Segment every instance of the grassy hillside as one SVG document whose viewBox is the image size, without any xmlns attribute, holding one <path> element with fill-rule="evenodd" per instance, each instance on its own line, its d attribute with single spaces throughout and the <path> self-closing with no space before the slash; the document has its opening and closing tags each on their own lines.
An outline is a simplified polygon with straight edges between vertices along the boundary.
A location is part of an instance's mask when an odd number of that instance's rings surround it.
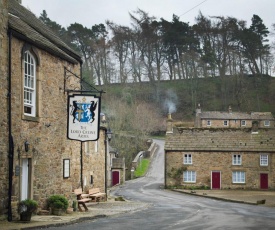
<svg viewBox="0 0 275 230">
<path fill-rule="evenodd" d="M 106 92 L 103 98 L 103 109 L 104 107 L 104 99 L 109 101 L 109 98 L 116 98 L 130 103 L 132 101 L 142 101 L 150 103 L 159 108 L 163 117 L 165 117 L 170 107 L 173 114 L 173 118 L 184 121 L 189 121 L 194 119 L 194 112 L 198 103 L 200 103 L 203 110 L 209 110 L 226 111 L 231 104 L 233 111 L 241 111 L 245 112 L 256 111 L 269 111 L 275 114 L 275 78 L 267 76 L 256 77 L 250 76 L 228 76 L 223 78 L 221 77 L 210 78 L 167 81 L 163 81 L 159 83 L 155 83 L 117 84 L 110 85 L 103 88 Z"/>
</svg>

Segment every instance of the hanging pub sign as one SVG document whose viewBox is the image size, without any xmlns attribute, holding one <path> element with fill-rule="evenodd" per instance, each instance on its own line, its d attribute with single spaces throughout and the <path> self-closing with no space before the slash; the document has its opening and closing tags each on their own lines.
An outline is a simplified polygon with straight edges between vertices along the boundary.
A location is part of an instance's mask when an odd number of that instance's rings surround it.
<svg viewBox="0 0 275 230">
<path fill-rule="evenodd" d="M 100 98 L 93 95 L 69 95 L 68 98 L 68 107 L 67 111 L 68 115 L 67 130 L 67 135 L 68 139 L 83 141 L 96 141 L 99 137 L 99 131 L 100 109 Z"/>
</svg>

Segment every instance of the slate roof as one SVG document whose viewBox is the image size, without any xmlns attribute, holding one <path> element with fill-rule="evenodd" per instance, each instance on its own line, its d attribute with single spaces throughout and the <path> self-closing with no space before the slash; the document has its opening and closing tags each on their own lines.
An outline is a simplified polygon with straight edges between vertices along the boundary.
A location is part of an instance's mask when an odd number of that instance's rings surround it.
<svg viewBox="0 0 275 230">
<path fill-rule="evenodd" d="M 165 148 L 164 146 L 165 151 L 231 151 L 241 152 L 245 151 L 254 152 L 252 151 L 261 152 L 275 152 L 275 129 L 263 130 L 259 130 L 258 134 L 253 134 L 250 129 L 246 130 L 247 131 L 233 129 L 223 130 L 219 129 L 215 130 L 207 129 L 186 129 L 182 134 L 166 135 Z"/>
<path fill-rule="evenodd" d="M 204 111 L 206 112 L 201 112 L 200 117 L 202 119 L 212 119 L 231 120 L 240 120 L 238 119 L 245 120 L 274 120 L 274 118 L 271 113 L 272 112 L 252 112 L 252 113 L 236 112 L 228 113 L 230 112 L 211 111 Z"/>
<path fill-rule="evenodd" d="M 81 56 L 76 52 L 72 49 L 65 43 L 55 34 L 40 20 L 30 11 L 20 4 L 15 0 L 8 0 L 8 6 L 9 16 L 8 23 L 9 29 L 12 31 L 13 35 L 34 45 L 42 49 L 47 51 L 52 54 L 70 62 L 74 64 L 82 63 Z"/>
</svg>

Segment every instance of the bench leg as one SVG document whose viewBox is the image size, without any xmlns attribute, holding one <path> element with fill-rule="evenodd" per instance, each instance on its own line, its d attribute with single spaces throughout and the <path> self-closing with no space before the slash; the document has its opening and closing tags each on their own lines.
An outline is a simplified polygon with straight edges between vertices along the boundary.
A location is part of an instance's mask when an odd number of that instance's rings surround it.
<svg viewBox="0 0 275 230">
<path fill-rule="evenodd" d="M 83 210 L 80 205 L 82 205 L 84 207 L 85 211 L 88 211 L 88 209 L 85 203 L 84 202 L 80 202 L 79 204 L 78 202 L 78 208 L 80 212 L 83 212 Z"/>
</svg>

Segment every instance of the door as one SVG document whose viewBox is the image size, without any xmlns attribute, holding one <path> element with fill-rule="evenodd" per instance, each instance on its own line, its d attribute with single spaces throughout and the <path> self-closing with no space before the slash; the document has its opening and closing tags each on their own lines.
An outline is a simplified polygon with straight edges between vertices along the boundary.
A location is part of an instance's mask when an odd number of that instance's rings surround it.
<svg viewBox="0 0 275 230">
<path fill-rule="evenodd" d="M 22 160 L 21 181 L 21 200 L 23 200 L 29 198 L 29 162 L 28 158 L 23 158 Z"/>
<path fill-rule="evenodd" d="M 220 174 L 222 174 L 218 171 L 219 172 L 215 171 L 217 172 L 212 172 L 212 189 L 220 189 L 221 187 L 221 178 Z"/>
<path fill-rule="evenodd" d="M 264 173 L 261 173 L 260 176 L 260 189 L 268 189 L 268 174 Z"/>
<path fill-rule="evenodd" d="M 120 172 L 118 171 L 113 171 L 112 174 L 112 184 L 113 186 L 119 184 L 120 180 L 119 182 L 120 175 Z"/>
</svg>

